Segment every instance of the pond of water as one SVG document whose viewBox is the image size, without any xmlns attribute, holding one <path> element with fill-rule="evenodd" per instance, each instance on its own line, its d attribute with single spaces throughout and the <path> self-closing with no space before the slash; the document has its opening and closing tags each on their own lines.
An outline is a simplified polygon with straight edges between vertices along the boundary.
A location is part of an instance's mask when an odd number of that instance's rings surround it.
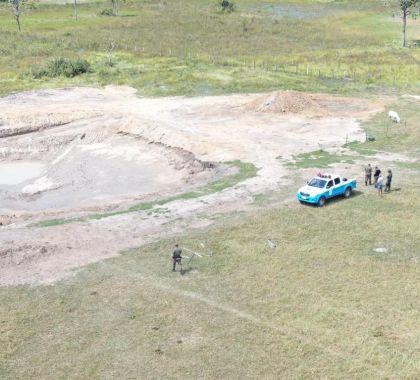
<svg viewBox="0 0 420 380">
<path fill-rule="evenodd" d="M 17 161 L 15 162 L 0 163 L 0 185 L 17 185 L 26 181 L 27 180 L 40 176 L 45 168 L 45 166 L 43 163 L 34 161 Z"/>
</svg>

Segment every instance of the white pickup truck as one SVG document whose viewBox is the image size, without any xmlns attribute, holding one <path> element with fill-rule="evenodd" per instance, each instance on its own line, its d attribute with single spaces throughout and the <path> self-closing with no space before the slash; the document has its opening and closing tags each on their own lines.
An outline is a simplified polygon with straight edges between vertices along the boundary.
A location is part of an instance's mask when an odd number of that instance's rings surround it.
<svg viewBox="0 0 420 380">
<path fill-rule="evenodd" d="M 353 191 L 358 186 L 355 179 L 348 180 L 347 178 L 341 178 L 341 176 L 324 173 L 318 173 L 318 175 L 313 178 L 304 186 L 297 191 L 297 199 L 301 202 L 316 204 L 321 207 L 324 206 L 327 199 L 338 196 L 343 196 L 347 198 L 351 196 Z"/>
</svg>

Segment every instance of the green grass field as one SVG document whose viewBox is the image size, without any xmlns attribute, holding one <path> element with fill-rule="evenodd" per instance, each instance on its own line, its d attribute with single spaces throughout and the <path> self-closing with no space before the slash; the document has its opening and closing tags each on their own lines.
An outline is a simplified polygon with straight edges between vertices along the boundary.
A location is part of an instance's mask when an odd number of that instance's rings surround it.
<svg viewBox="0 0 420 380">
<path fill-rule="evenodd" d="M 332 154 L 323 150 L 319 150 L 313 152 L 303 153 L 294 157 L 294 162 L 287 163 L 290 168 L 328 168 L 331 164 L 340 163 L 354 163 L 354 157 L 344 156 L 345 155 Z"/>
<path fill-rule="evenodd" d="M 420 158 L 420 147 L 418 143 L 420 136 L 419 126 L 418 122 L 420 115 L 420 109 L 418 101 L 408 97 L 404 97 L 391 106 L 390 109 L 395 109 L 403 118 L 400 124 L 391 123 L 388 117 L 388 112 L 384 112 L 374 117 L 363 125 L 367 134 L 375 139 L 362 144 L 356 143 L 347 144 L 350 148 L 365 155 L 372 154 L 383 151 L 405 154 L 413 158 Z"/>
<path fill-rule="evenodd" d="M 2 379 L 33 379 L 189 378 L 266 379 L 295 378 L 417 378 L 420 373 L 418 322 L 420 313 L 418 272 L 420 256 L 418 226 L 420 221 L 417 181 L 410 186 L 398 184 L 402 189 L 380 199 L 372 189 L 345 201 L 336 201 L 321 209 L 294 204 L 249 216 L 243 221 L 227 221 L 225 225 L 197 234 L 177 237 L 185 246 L 199 249 L 199 241 L 215 252 L 212 258 L 194 259 L 184 275 L 170 272 L 169 252 L 174 239 L 126 252 L 122 256 L 92 265 L 79 271 L 76 276 L 53 286 L 7 288 L 0 290 L 0 331 Z M 274 251 L 265 244 L 269 237 L 279 245 Z"/>
<path fill-rule="evenodd" d="M 281 88 L 311 91 L 350 93 L 411 91 L 420 85 L 420 48 L 400 49 L 401 26 L 394 8 L 384 7 L 382 1 L 275 1 L 242 0 L 237 2 L 237 12 L 225 15 L 217 11 L 213 1 L 201 0 L 172 0 L 168 1 L 130 1 L 122 3 L 120 17 L 99 16 L 100 11 L 110 6 L 109 2 L 81 3 L 78 8 L 79 20 L 73 20 L 71 4 L 58 5 L 41 3 L 34 9 L 22 16 L 22 33 L 18 32 L 6 3 L 0 3 L 0 94 L 36 88 L 84 85 L 128 84 L 138 89 L 140 94 L 156 96 L 175 95 L 196 95 L 268 90 Z M 92 63 L 94 73 L 68 79 L 63 77 L 35 79 L 32 74 L 54 57 L 83 58 Z M 420 39 L 420 22 L 409 19 L 408 38 L 410 45 Z M 107 68 L 107 44 L 111 38 L 118 44 L 114 55 L 115 67 Z"/>
</svg>

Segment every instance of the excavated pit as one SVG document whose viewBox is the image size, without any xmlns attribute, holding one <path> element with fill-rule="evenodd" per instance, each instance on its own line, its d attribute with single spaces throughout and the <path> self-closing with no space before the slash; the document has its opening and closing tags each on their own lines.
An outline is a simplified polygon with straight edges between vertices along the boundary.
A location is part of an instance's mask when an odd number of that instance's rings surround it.
<svg viewBox="0 0 420 380">
<path fill-rule="evenodd" d="M 138 134 L 126 132 L 127 120 L 121 113 L 114 113 L 85 106 L 81 111 L 74 109 L 70 112 L 68 104 L 56 106 L 55 111 L 47 109 L 52 105 L 46 105 L 44 112 L 36 110 L 36 118 L 33 114 L 34 110 L 26 104 L 24 95 L 15 105 L 15 110 L 3 109 L 0 128 L 0 209 L 4 212 L 31 212 L 100 210 L 130 202 L 188 191 L 231 173 L 235 170 L 224 165 L 200 160 L 191 152 L 156 141 L 151 141 Z M 141 126 L 142 120 L 130 120 L 128 124 Z M 46 93 L 44 101 L 49 99 Z"/>
<path fill-rule="evenodd" d="M 340 149 L 346 141 L 364 140 L 365 136 L 358 122 L 384 109 L 393 98 L 363 99 L 338 97 L 324 94 L 307 94 L 292 92 L 274 92 L 270 94 L 243 94 L 215 97 L 140 98 L 132 88 L 111 86 L 102 89 L 84 88 L 33 91 L 0 98 L 0 248 L 0 285 L 51 283 L 73 274 L 75 269 L 100 260 L 118 255 L 121 251 L 160 239 L 182 234 L 195 229 L 209 226 L 222 216 L 249 210 L 255 195 L 276 192 L 283 198 L 294 202 L 294 194 L 286 192 L 294 174 L 285 165 L 283 160 L 298 154 L 326 148 Z M 242 176 L 223 179 L 239 170 L 223 163 L 231 161 L 251 163 L 258 169 L 257 175 L 244 181 Z M 207 186 L 211 182 L 219 179 L 228 186 Z M 356 175 L 361 170 L 358 166 L 353 172 L 348 175 Z M 203 187 L 210 190 L 199 193 L 194 191 Z"/>
</svg>

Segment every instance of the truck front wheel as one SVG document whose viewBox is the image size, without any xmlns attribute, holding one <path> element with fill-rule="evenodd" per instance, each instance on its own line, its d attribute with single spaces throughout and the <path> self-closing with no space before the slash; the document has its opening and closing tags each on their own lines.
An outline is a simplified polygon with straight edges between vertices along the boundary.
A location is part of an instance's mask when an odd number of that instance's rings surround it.
<svg viewBox="0 0 420 380">
<path fill-rule="evenodd" d="M 344 197 L 346 198 L 349 198 L 352 194 L 352 190 L 349 186 L 348 189 L 347 187 L 344 193 Z"/>
<path fill-rule="evenodd" d="M 318 203 L 318 207 L 323 207 L 325 204 L 326 198 L 323 196 L 319 198 Z"/>
</svg>

